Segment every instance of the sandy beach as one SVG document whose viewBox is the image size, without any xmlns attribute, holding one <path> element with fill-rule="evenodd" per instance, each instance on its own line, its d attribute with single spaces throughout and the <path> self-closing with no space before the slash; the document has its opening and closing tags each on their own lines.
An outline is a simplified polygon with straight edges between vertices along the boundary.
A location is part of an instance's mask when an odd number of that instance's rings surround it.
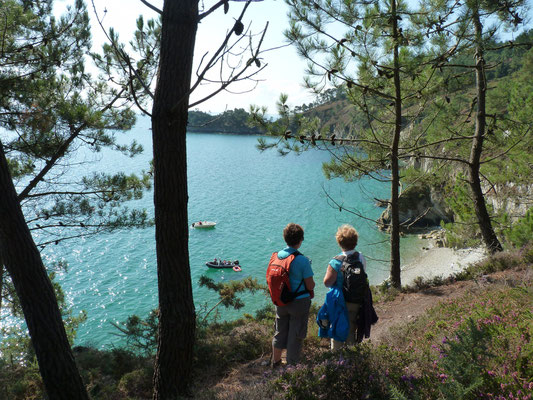
<svg viewBox="0 0 533 400">
<path fill-rule="evenodd" d="M 415 278 L 420 277 L 427 279 L 439 276 L 444 278 L 461 271 L 469 265 L 478 262 L 486 257 L 486 251 L 482 248 L 455 249 L 449 248 L 431 247 L 422 249 L 419 256 L 409 263 L 403 266 L 401 274 L 402 285 L 408 285 L 412 283 Z"/>
</svg>

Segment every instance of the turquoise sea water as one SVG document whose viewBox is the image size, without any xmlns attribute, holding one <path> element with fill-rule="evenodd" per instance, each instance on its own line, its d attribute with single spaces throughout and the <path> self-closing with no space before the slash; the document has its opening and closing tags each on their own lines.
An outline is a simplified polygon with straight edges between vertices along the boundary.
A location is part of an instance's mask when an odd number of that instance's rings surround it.
<svg viewBox="0 0 533 400">
<path fill-rule="evenodd" d="M 198 278 L 204 274 L 219 282 L 251 276 L 264 283 L 266 267 L 271 253 L 284 247 L 282 229 L 289 221 L 301 224 L 305 231 L 305 240 L 300 250 L 311 259 L 317 285 L 315 301 L 322 302 L 326 291 L 322 281 L 328 261 L 339 251 L 334 238 L 335 230 L 343 223 L 353 224 L 360 233 L 359 249 L 367 258 L 370 283 L 378 283 L 388 277 L 388 262 L 379 262 L 389 258 L 388 236 L 377 230 L 374 224 L 331 205 L 326 196 L 326 192 L 338 202 L 356 209 L 368 218 L 377 218 L 382 210 L 374 206 L 374 198 L 388 198 L 389 186 L 372 181 L 345 182 L 339 179 L 328 181 L 323 177 L 321 164 L 330 158 L 327 152 L 309 151 L 299 156 L 292 154 L 282 157 L 275 151 L 259 152 L 256 148 L 257 136 L 192 134 L 187 135 L 189 202 L 189 225 L 196 220 L 209 220 L 218 222 L 216 228 L 207 230 L 189 228 L 190 263 L 195 303 L 198 311 L 204 304 L 213 305 L 217 302 L 213 292 L 198 287 Z M 68 271 L 59 274 L 58 278 L 75 312 L 86 310 L 89 319 L 79 328 L 76 344 L 100 347 L 121 342 L 110 322 L 124 321 L 131 314 L 144 316 L 157 305 L 156 261 L 154 228 L 104 234 L 46 248 L 43 253 L 46 261 L 64 260 L 69 264 Z M 132 159 L 107 152 L 91 169 L 103 171 L 145 171 L 151 158 L 151 135 L 149 119 L 142 118 L 130 134 L 145 147 L 144 155 Z M 245 309 L 237 311 L 221 309 L 221 317 L 231 319 L 260 308 L 270 300 L 261 293 L 243 295 Z M 208 269 L 204 263 L 214 258 L 239 259 L 243 272 Z M 150 192 L 143 200 L 132 202 L 131 206 L 144 207 L 153 216 L 152 194 Z M 416 250 L 416 238 L 408 238 L 402 244 L 403 258 Z"/>
</svg>

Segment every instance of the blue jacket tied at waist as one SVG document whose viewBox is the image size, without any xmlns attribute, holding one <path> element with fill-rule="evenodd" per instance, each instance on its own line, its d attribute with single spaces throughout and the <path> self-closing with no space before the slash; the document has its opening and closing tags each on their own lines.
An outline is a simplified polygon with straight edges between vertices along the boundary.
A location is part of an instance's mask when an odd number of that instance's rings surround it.
<svg viewBox="0 0 533 400">
<path fill-rule="evenodd" d="M 347 339 L 349 331 L 349 325 L 348 314 L 342 290 L 335 287 L 332 287 L 326 295 L 324 304 L 320 309 L 317 315 L 317 323 L 319 326 L 319 337 L 326 338 L 332 338 L 338 341 L 344 342 Z"/>
</svg>

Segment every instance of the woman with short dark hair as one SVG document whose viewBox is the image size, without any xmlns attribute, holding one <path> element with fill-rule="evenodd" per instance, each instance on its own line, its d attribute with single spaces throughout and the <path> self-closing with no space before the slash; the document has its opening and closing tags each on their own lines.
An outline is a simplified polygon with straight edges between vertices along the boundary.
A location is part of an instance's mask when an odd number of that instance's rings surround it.
<svg viewBox="0 0 533 400">
<path fill-rule="evenodd" d="M 291 302 L 283 306 L 276 306 L 275 332 L 272 343 L 273 351 L 271 362 L 272 368 L 281 365 L 282 350 L 287 349 L 287 364 L 298 364 L 303 341 L 307 334 L 308 318 L 312 295 L 315 284 L 310 260 L 298 251 L 304 239 L 304 232 L 301 226 L 290 222 L 283 230 L 283 237 L 288 247 L 278 252 L 277 257 L 281 260 L 296 254 L 294 258 L 290 263 L 289 276 L 291 292 L 297 292 L 304 291 L 304 293 L 298 296 Z"/>
</svg>

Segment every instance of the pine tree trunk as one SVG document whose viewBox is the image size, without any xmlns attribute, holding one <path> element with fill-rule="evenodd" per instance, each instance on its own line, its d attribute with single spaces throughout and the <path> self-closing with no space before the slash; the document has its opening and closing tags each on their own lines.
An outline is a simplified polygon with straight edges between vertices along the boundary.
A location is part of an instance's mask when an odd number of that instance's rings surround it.
<svg viewBox="0 0 533 400">
<path fill-rule="evenodd" d="M 4 265 L 4 263 L 1 257 L 1 250 L 0 253 L 0 311 L 2 310 L 3 300 L 4 291 L 5 277 L 6 271 Z M 1 249 L 1 245 L 0 243 L 0 247 Z"/>
<path fill-rule="evenodd" d="M 163 7 L 160 61 L 152 115 L 152 123 L 154 162 L 154 192 L 159 303 L 159 338 L 154 377 L 154 399 L 176 399 L 180 395 L 186 395 L 190 384 L 193 358 L 193 346 L 195 338 L 195 316 L 189 263 L 188 242 L 186 136 L 189 94 L 198 14 L 197 0 L 186 0 L 174 1 L 166 0 Z"/>
<path fill-rule="evenodd" d="M 395 124 L 392 141 L 391 150 L 391 249 L 391 258 L 390 275 L 392 285 L 397 288 L 401 288 L 401 272 L 400 249 L 400 234 L 399 211 L 399 187 L 400 183 L 398 154 L 399 150 L 399 144 L 402 127 L 402 107 L 399 59 L 398 26 L 396 15 L 396 0 L 391 0 L 392 33 L 395 41 L 393 58 L 394 66 L 395 110 Z"/>
<path fill-rule="evenodd" d="M 63 399 L 67 400 L 88 399 L 87 393 L 80 376 L 69 344 L 53 287 L 24 218 L 11 177 L 3 148 L 0 142 L 0 256 L 11 278 L 21 305 L 39 366 L 40 371 L 47 394 L 50 399 Z"/>
<path fill-rule="evenodd" d="M 475 55 L 476 65 L 476 77 L 477 107 L 474 137 L 472 143 L 471 152 L 469 160 L 469 183 L 473 196 L 474 206 L 481 232 L 483 240 L 491 254 L 502 250 L 502 247 L 493 229 L 489 213 L 488 213 L 480 179 L 480 161 L 483 148 L 483 144 L 486 128 L 486 85 L 484 53 L 482 43 L 482 32 L 483 28 L 480 19 L 478 10 L 476 10 L 473 16 L 476 33 L 476 51 Z"/>
</svg>

